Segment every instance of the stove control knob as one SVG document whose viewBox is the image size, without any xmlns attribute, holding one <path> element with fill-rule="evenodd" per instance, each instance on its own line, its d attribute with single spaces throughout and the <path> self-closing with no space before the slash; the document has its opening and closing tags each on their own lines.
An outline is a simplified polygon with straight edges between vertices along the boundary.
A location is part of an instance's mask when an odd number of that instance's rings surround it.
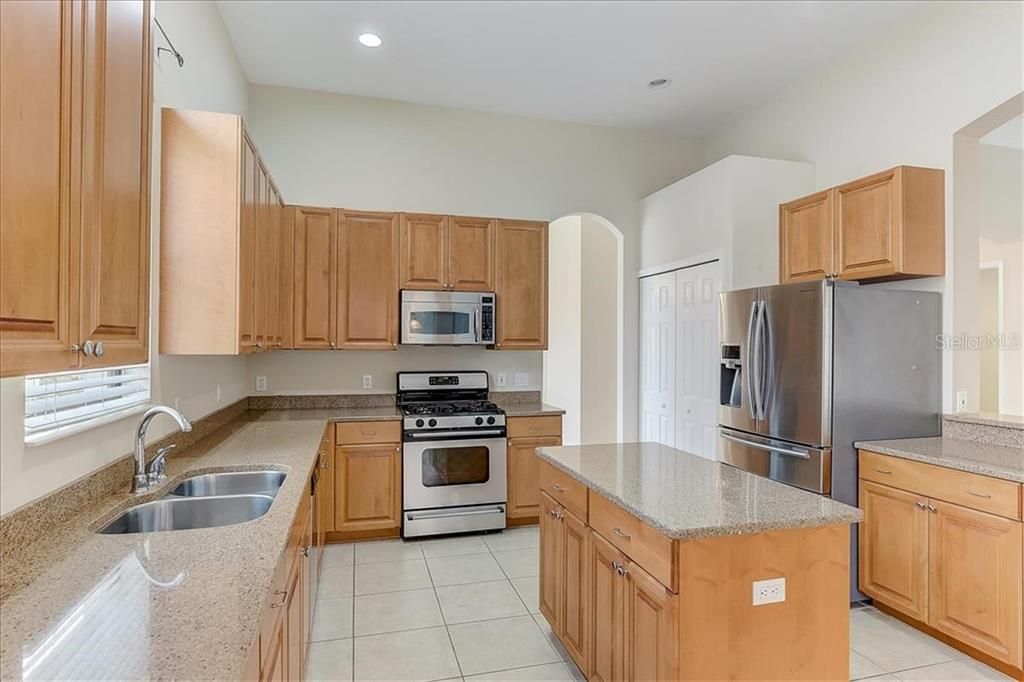
<svg viewBox="0 0 1024 682">
<path fill-rule="evenodd" d="M 476 425 L 482 425 L 484 420 L 482 419 L 484 418 L 477 416 L 474 421 Z"/>
<path fill-rule="evenodd" d="M 428 422 L 428 426 L 431 427 L 435 427 L 437 424 L 437 420 L 433 418 L 430 418 Z"/>
<path fill-rule="evenodd" d="M 495 422 L 495 418 L 492 416 L 491 416 L 487 418 L 487 422 L 489 425 L 493 425 Z"/>
<path fill-rule="evenodd" d="M 415 425 L 418 427 L 423 427 L 424 423 L 424 420 L 420 418 L 416 420 Z"/>
</svg>

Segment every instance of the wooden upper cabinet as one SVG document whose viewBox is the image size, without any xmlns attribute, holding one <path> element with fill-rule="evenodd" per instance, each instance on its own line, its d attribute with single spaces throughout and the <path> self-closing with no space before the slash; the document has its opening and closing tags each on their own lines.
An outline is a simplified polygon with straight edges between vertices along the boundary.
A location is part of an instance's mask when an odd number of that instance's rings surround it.
<svg viewBox="0 0 1024 682">
<path fill-rule="evenodd" d="M 547 314 L 548 298 L 548 224 L 544 222 L 498 220 L 496 230 L 496 285 L 497 323 L 495 347 L 499 349 L 526 349 L 543 350 L 547 348 L 548 334 Z"/>
<path fill-rule="evenodd" d="M 282 347 L 284 339 L 282 301 L 288 301 L 291 281 L 288 257 L 292 244 L 284 242 L 282 226 L 283 201 L 241 117 L 231 114 L 165 108 L 162 112 L 160 270 L 160 352 L 166 354 L 237 354 Z"/>
<path fill-rule="evenodd" d="M 945 262 L 944 174 L 941 170 L 901 166 L 842 185 L 834 189 L 836 272 L 840 279 L 863 280 L 943 275 Z"/>
<path fill-rule="evenodd" d="M 822 279 L 832 275 L 834 267 L 832 192 L 828 190 L 780 205 L 779 221 L 780 257 L 780 278 L 782 283 Z"/>
<path fill-rule="evenodd" d="M 1022 655 L 1022 524 L 997 516 L 931 499 L 929 548 L 930 554 L 928 624 L 941 632 L 1014 666 L 1021 667 Z"/>
<path fill-rule="evenodd" d="M 281 242 L 278 289 L 279 331 L 281 338 L 281 347 L 287 349 L 294 349 L 294 280 L 295 274 L 294 251 L 295 244 L 294 240 L 295 212 L 292 207 L 285 206 L 282 198 L 278 194 L 277 199 L 281 233 L 280 238 Z"/>
<path fill-rule="evenodd" d="M 77 368 L 80 357 L 71 350 L 78 341 L 77 314 L 79 234 L 71 196 L 77 175 L 72 170 L 72 138 L 80 121 L 80 106 L 72 101 L 72 2 L 0 2 L 0 177 L 0 334 L 0 376 Z"/>
<path fill-rule="evenodd" d="M 293 216 L 293 233 L 294 265 L 292 346 L 297 349 L 326 349 L 334 346 L 334 326 L 336 303 L 335 275 L 336 271 L 337 211 L 333 209 L 298 206 L 289 208 Z"/>
<path fill-rule="evenodd" d="M 859 525 L 859 586 L 863 592 L 918 620 L 927 620 L 928 584 L 928 523 L 927 498 L 908 492 L 862 480 L 859 485 L 859 501 L 865 517 Z"/>
<path fill-rule="evenodd" d="M 944 275 L 945 235 L 944 174 L 942 170 L 900 166 L 780 205 L 779 233 L 780 247 L 780 282 L 785 283 L 834 277 L 850 280 L 878 281 Z"/>
<path fill-rule="evenodd" d="M 151 106 L 150 2 L 83 2 L 85 17 L 83 92 L 81 280 L 80 299 L 80 338 L 97 344 L 96 354 L 82 353 L 82 366 L 106 366 L 145 362 L 148 358 L 149 263 L 150 257 L 149 165 Z"/>
<path fill-rule="evenodd" d="M 491 219 L 457 216 L 448 216 L 448 279 L 449 289 L 465 291 L 493 291 L 495 287 L 495 247 L 496 221 Z"/>
<path fill-rule="evenodd" d="M 337 250 L 337 319 L 336 342 L 338 347 L 356 349 L 397 349 L 399 280 L 398 273 L 399 247 L 399 214 L 346 211 L 340 211 Z"/>
<path fill-rule="evenodd" d="M 400 256 L 401 288 L 427 290 L 442 290 L 448 288 L 448 216 L 403 213 L 400 217 Z"/>
</svg>

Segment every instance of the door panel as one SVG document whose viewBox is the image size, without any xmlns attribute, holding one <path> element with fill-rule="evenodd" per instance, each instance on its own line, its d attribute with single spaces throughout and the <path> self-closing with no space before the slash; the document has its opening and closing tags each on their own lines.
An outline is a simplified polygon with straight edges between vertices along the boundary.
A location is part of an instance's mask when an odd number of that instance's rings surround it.
<svg viewBox="0 0 1024 682">
<path fill-rule="evenodd" d="M 902 201 L 900 194 L 899 169 L 897 168 L 843 185 L 834 189 L 835 203 L 836 264 L 839 277 L 843 279 L 858 279 L 890 275 L 896 272 L 896 255 L 900 247 L 900 213 Z"/>
<path fill-rule="evenodd" d="M 717 458 L 718 376 L 719 359 L 718 326 L 719 265 L 716 262 L 677 271 L 677 323 L 676 328 L 675 447 L 713 460 Z"/>
<path fill-rule="evenodd" d="M 336 304 L 335 296 L 337 219 L 335 210 L 327 208 L 296 207 L 294 227 L 294 261 L 295 265 L 294 284 L 294 315 L 293 346 L 298 349 L 326 349 L 332 347 L 334 342 L 333 333 Z"/>
<path fill-rule="evenodd" d="M 448 283 L 452 289 L 468 291 L 493 291 L 495 287 L 494 274 L 494 260 L 496 221 L 484 218 L 449 216 L 448 221 Z"/>
<path fill-rule="evenodd" d="M 72 109 L 72 2 L 0 2 L 0 147 L 4 151 L 0 156 L 0 231 L 0 376 L 76 368 L 79 357 L 69 349 L 78 341 L 76 306 L 72 301 L 78 293 L 78 240 L 77 215 L 72 215 L 72 137 L 75 121 L 80 121 L 80 111 Z"/>
<path fill-rule="evenodd" d="M 676 338 L 676 272 L 641 279 L 642 312 L 641 377 L 641 440 L 657 442 L 671 446 L 675 444 Z"/>
<path fill-rule="evenodd" d="M 784 283 L 824 279 L 835 271 L 833 240 L 833 195 L 831 189 L 780 205 L 779 229 L 780 233 L 780 282 Z"/>
<path fill-rule="evenodd" d="M 631 561 L 628 570 L 627 638 L 626 642 L 627 680 L 640 681 L 677 679 L 678 669 L 677 598 L 665 587 Z"/>
<path fill-rule="evenodd" d="M 419 214 L 410 214 L 402 213 L 400 219 L 400 288 L 407 289 L 441 290 L 447 288 L 448 217 L 439 215 Z"/>
<path fill-rule="evenodd" d="M 585 671 L 592 682 L 610 682 L 624 679 L 625 669 L 625 581 L 615 567 L 627 563 L 626 557 L 592 529 L 590 533 L 588 567 L 590 584 L 589 627 L 589 669 Z"/>
<path fill-rule="evenodd" d="M 562 610 L 560 638 L 567 651 L 580 669 L 587 670 L 587 640 L 589 600 L 588 559 L 589 530 L 586 524 L 569 511 L 562 508 L 561 513 L 562 550 L 561 567 L 562 601 Z"/>
<path fill-rule="evenodd" d="M 500 220 L 497 224 L 496 301 L 497 309 L 496 348 L 505 349 L 546 350 L 548 340 L 548 224 L 543 222 L 510 221 Z"/>
<path fill-rule="evenodd" d="M 925 497 L 861 480 L 859 487 L 859 501 L 865 518 L 859 525 L 859 589 L 873 598 L 918 620 L 928 621 L 928 589 L 929 517 Z"/>
<path fill-rule="evenodd" d="M 401 524 L 401 467 L 400 446 L 396 444 L 373 444 L 337 446 L 335 460 L 335 518 L 334 531 L 352 531 L 399 528 Z"/>
<path fill-rule="evenodd" d="M 1014 666 L 1021 667 L 1022 625 L 1022 524 L 1007 519 L 931 499 L 930 504 L 936 510 L 930 518 L 930 562 L 928 624 L 940 631 Z"/>
<path fill-rule="evenodd" d="M 561 437 L 539 437 L 537 438 L 515 438 L 508 441 L 507 455 L 508 477 L 508 496 L 507 513 L 509 518 L 526 518 L 538 516 L 540 499 L 539 464 L 535 451 L 539 447 L 552 447 L 561 445 Z"/>
<path fill-rule="evenodd" d="M 391 350 L 397 347 L 397 310 L 399 293 L 398 268 L 398 215 L 390 213 L 339 212 L 339 231 L 337 265 L 337 346 L 341 348 Z"/>
<path fill-rule="evenodd" d="M 750 344 L 751 338 L 751 323 L 753 319 L 755 306 L 759 300 L 759 289 L 745 289 L 720 294 L 719 299 L 719 318 L 720 354 L 727 348 L 738 350 L 738 384 L 736 390 L 732 390 L 734 378 L 720 361 L 716 363 L 716 370 L 719 374 L 719 381 L 726 382 L 725 396 L 719 395 L 718 422 L 725 426 L 752 433 L 758 431 L 758 423 L 754 415 L 753 387 L 751 380 L 753 373 L 753 361 Z"/>
<path fill-rule="evenodd" d="M 759 432 L 770 437 L 817 446 L 831 445 L 829 402 L 831 398 L 831 339 L 826 337 L 824 332 L 831 329 L 831 285 L 824 282 L 808 282 L 762 288 L 763 310 L 761 344 L 764 358 L 763 401 L 764 421 L 759 426 Z"/>
<path fill-rule="evenodd" d="M 243 135 L 241 173 L 241 202 L 239 248 L 238 317 L 239 337 L 239 352 L 250 353 L 256 349 L 256 244 L 257 238 L 258 164 L 254 145 L 247 135 Z"/>
<path fill-rule="evenodd" d="M 104 343 L 103 356 L 82 356 L 83 367 L 104 366 L 143 362 L 148 359 L 149 267 L 149 164 L 151 107 L 150 2 L 136 1 L 84 3 L 85 31 L 83 130 L 83 164 L 80 338 Z"/>
<path fill-rule="evenodd" d="M 539 606 L 541 612 L 547 620 L 554 632 L 558 633 L 561 628 L 561 619 L 562 571 L 561 567 L 562 553 L 562 535 L 558 515 L 559 505 L 543 491 L 540 495 L 540 508 L 539 529 L 540 533 Z"/>
</svg>

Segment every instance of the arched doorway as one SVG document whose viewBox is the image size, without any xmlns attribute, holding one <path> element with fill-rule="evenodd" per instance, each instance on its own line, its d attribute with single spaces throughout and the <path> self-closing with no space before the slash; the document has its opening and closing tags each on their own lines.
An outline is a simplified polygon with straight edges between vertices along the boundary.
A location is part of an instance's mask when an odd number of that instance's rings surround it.
<svg viewBox="0 0 1024 682">
<path fill-rule="evenodd" d="M 549 344 L 543 360 L 543 400 L 567 410 L 563 422 L 563 444 L 619 442 L 622 438 L 623 320 L 623 235 L 612 223 L 594 213 L 576 213 L 550 222 L 549 251 Z"/>
</svg>

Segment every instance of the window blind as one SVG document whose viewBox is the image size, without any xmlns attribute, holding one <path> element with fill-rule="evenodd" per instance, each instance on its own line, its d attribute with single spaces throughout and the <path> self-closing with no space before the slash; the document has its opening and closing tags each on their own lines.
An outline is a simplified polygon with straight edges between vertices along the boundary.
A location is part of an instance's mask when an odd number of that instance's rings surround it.
<svg viewBox="0 0 1024 682">
<path fill-rule="evenodd" d="M 112 415 L 148 403 L 150 396 L 150 368 L 148 364 L 84 371 L 76 371 L 30 376 L 25 378 L 25 439 Z"/>
</svg>

